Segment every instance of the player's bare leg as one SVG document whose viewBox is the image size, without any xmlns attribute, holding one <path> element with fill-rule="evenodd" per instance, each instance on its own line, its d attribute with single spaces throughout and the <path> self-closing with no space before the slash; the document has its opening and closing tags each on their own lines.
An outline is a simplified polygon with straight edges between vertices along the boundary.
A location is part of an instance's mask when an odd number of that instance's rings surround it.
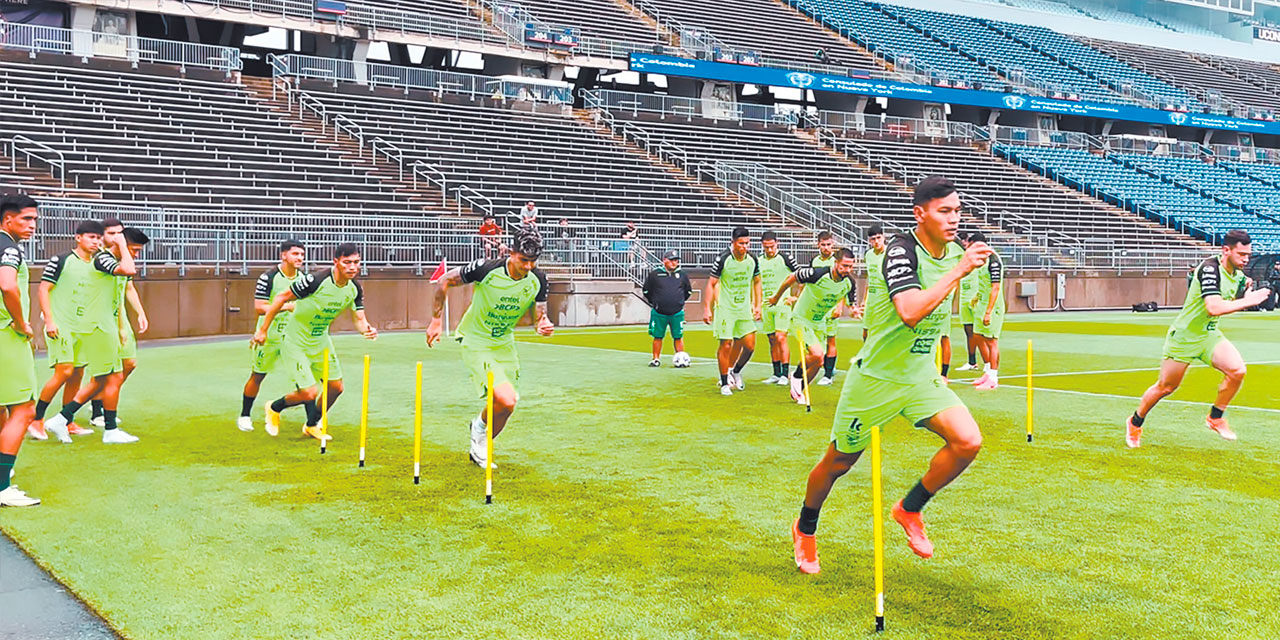
<svg viewBox="0 0 1280 640">
<path fill-rule="evenodd" d="M 663 338 L 654 338 L 652 341 L 652 360 L 655 362 L 659 361 L 663 344 Z"/>
<path fill-rule="evenodd" d="M 1206 425 L 1226 440 L 1237 440 L 1236 435 L 1230 428 L 1223 414 L 1231 401 L 1241 388 L 1247 371 L 1246 365 L 1236 347 L 1228 341 L 1223 340 L 1215 348 L 1211 358 L 1212 366 L 1223 374 L 1223 379 L 1220 383 L 1215 401 L 1206 420 Z"/>
<path fill-rule="evenodd" d="M 943 379 L 947 381 L 949 372 L 952 355 L 952 348 L 950 336 L 944 334 L 940 340 L 939 351 L 941 364 L 940 373 Z"/>
<path fill-rule="evenodd" d="M 909 547 L 920 557 L 929 558 L 933 555 L 934 546 L 927 536 L 920 512 L 928 501 L 939 491 L 957 478 L 975 459 L 982 446 L 982 437 L 979 427 L 965 406 L 956 406 L 940 412 L 924 422 L 926 428 L 943 438 L 945 444 L 932 458 L 928 469 L 922 478 L 908 493 L 905 497 L 894 505 L 891 514 L 907 534 Z"/>
<path fill-rule="evenodd" d="M 34 418 L 27 427 L 28 432 L 37 440 L 44 440 L 48 437 L 44 427 L 44 417 L 45 411 L 61 387 L 64 396 L 61 404 L 65 405 L 72 401 L 79 389 L 81 376 L 83 369 L 77 369 L 72 362 L 54 365 L 52 375 L 41 390 L 38 397 L 38 401 L 34 409 Z M 74 377 L 75 382 L 74 387 L 71 383 Z"/>
<path fill-rule="evenodd" d="M 495 440 L 505 427 L 508 421 L 514 412 L 518 399 L 518 395 L 513 385 L 507 382 L 496 384 L 493 391 L 493 436 Z M 477 419 L 471 423 L 471 444 L 469 452 L 470 460 L 479 466 L 484 467 L 487 463 L 486 423 L 487 417 L 487 407 L 482 409 Z"/>
<path fill-rule="evenodd" d="M 821 570 L 816 548 L 816 529 L 818 516 L 823 505 L 838 479 L 847 473 L 859 459 L 861 452 L 849 454 L 838 451 L 833 442 L 829 444 L 823 456 L 811 471 L 808 477 L 804 502 L 800 517 L 793 522 L 792 533 L 795 560 L 798 568 L 804 573 L 815 574 Z M 822 352 L 820 344 L 815 350 L 821 358 Z"/>
<path fill-rule="evenodd" d="M 684 342 L 682 337 L 678 339 L 674 339 L 674 347 L 676 353 L 685 351 Z"/>
<path fill-rule="evenodd" d="M 836 336 L 827 336 L 826 348 L 822 363 L 823 373 L 823 379 L 818 383 L 822 385 L 827 385 L 831 384 L 834 378 L 836 365 L 838 356 L 837 351 Z"/>
<path fill-rule="evenodd" d="M 966 339 L 967 362 L 961 370 L 972 370 L 977 368 L 976 359 L 976 354 L 977 348 L 973 324 L 963 324 L 963 327 Z"/>
<path fill-rule="evenodd" d="M 34 418 L 35 402 L 26 403 L 0 408 L 0 418 L 4 419 L 0 426 L 0 474 L 4 474 L 0 481 L 0 506 L 32 506 L 40 504 L 39 500 L 28 496 L 16 487 L 10 484 L 10 475 L 29 423 Z"/>
<path fill-rule="evenodd" d="M 742 375 L 742 371 L 753 356 L 756 343 L 756 335 L 752 333 L 734 341 L 733 375 L 732 378 L 737 389 L 741 390 L 745 388 L 745 383 Z"/>
<path fill-rule="evenodd" d="M 731 395 L 732 391 L 732 386 L 729 380 L 733 362 L 732 358 L 734 340 L 720 340 L 717 350 L 717 357 L 718 371 L 720 376 L 719 381 L 723 395 Z"/>
<path fill-rule="evenodd" d="M 1176 391 L 1185 376 L 1188 364 L 1165 358 L 1161 365 L 1159 376 L 1157 382 L 1147 389 L 1140 400 L 1139 406 L 1135 414 L 1127 420 L 1126 429 L 1126 443 L 1131 448 L 1139 447 L 1144 420 L 1159 401 Z"/>
</svg>

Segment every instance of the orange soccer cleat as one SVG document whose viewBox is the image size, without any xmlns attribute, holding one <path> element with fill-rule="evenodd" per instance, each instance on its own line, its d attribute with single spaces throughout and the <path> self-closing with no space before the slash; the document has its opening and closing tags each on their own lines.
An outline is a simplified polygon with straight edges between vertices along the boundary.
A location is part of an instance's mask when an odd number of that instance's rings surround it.
<svg viewBox="0 0 1280 640">
<path fill-rule="evenodd" d="M 932 557 L 934 552 L 934 545 L 927 537 L 921 513 L 906 512 L 903 508 L 901 499 L 893 507 L 891 511 L 892 518 L 899 523 L 907 534 L 908 544 L 912 551 L 922 558 L 928 559 Z"/>
<path fill-rule="evenodd" d="M 1133 424 L 1133 418 L 1131 415 L 1126 422 L 1126 443 L 1129 448 L 1136 448 L 1140 447 L 1141 443 L 1142 427 Z"/>
<path fill-rule="evenodd" d="M 812 535 L 807 535 L 800 532 L 798 528 L 798 519 L 793 522 L 792 532 L 795 562 L 800 571 L 807 574 L 816 574 L 820 572 L 820 567 L 816 547 L 816 537 Z"/>
<path fill-rule="evenodd" d="M 1237 435 L 1230 428 L 1225 418 L 1218 418 L 1206 417 L 1206 426 L 1224 439 L 1229 441 L 1233 441 L 1237 440 Z"/>
</svg>

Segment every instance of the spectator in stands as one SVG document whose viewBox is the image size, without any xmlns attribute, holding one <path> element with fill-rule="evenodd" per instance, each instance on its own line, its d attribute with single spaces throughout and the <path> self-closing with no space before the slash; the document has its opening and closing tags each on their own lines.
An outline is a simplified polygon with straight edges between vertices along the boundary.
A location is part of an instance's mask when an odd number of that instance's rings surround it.
<svg viewBox="0 0 1280 640">
<path fill-rule="evenodd" d="M 502 230 L 492 215 L 485 215 L 482 223 L 477 232 L 480 239 L 485 260 L 491 260 L 496 258 L 501 252 L 501 244 L 500 237 Z"/>
<path fill-rule="evenodd" d="M 622 247 L 628 253 L 627 262 L 629 268 L 634 268 L 637 261 L 637 253 L 636 240 L 638 240 L 638 224 L 634 221 L 629 221 L 623 229 L 620 236 Z"/>
<path fill-rule="evenodd" d="M 567 218 L 561 218 L 556 229 L 555 236 L 557 241 L 558 249 L 561 253 L 561 260 L 569 262 L 573 262 L 575 257 L 575 242 L 576 232 L 574 228 L 570 226 Z"/>
<path fill-rule="evenodd" d="M 534 201 L 528 201 L 520 211 L 521 221 L 524 225 L 536 227 L 539 211 Z"/>
</svg>

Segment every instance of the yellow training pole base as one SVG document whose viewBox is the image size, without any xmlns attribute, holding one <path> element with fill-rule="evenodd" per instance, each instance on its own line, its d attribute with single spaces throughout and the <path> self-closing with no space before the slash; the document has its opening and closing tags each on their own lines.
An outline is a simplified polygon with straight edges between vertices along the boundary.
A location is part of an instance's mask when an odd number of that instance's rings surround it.
<svg viewBox="0 0 1280 640">
<path fill-rule="evenodd" d="M 871 463 L 872 485 L 874 582 L 875 592 L 875 632 L 881 632 L 885 629 L 884 614 L 884 554 L 881 467 L 881 435 L 879 426 L 871 426 Z"/>
<path fill-rule="evenodd" d="M 486 459 L 485 467 L 486 487 L 485 504 L 491 504 L 493 491 L 493 445 L 494 399 L 494 378 L 492 370 L 486 372 L 486 385 L 487 389 L 486 398 Z"/>
<path fill-rule="evenodd" d="M 361 412 L 358 467 L 362 469 L 365 465 L 366 451 L 368 405 L 369 382 L 370 366 L 370 356 L 366 354 L 364 360 Z"/>
<path fill-rule="evenodd" d="M 327 437 L 327 419 L 329 368 L 329 363 L 330 353 L 328 349 L 323 350 L 323 368 L 321 396 L 321 412 L 322 410 L 321 422 L 320 454 L 326 454 Z"/>
</svg>

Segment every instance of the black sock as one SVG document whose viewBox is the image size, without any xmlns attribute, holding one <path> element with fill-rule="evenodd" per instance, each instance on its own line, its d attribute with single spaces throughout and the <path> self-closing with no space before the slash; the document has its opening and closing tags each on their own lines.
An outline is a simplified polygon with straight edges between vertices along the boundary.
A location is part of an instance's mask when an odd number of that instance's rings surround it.
<svg viewBox="0 0 1280 640">
<path fill-rule="evenodd" d="M 739 358 L 733 369 L 734 373 L 741 373 L 742 370 L 751 359 L 753 355 L 754 351 L 752 350 L 743 349 Z"/>
<path fill-rule="evenodd" d="M 781 373 L 781 362 L 777 360 L 773 360 L 772 363 L 774 376 L 778 376 L 785 375 Z"/>
<path fill-rule="evenodd" d="M 35 411 L 35 420 L 43 420 L 49 404 L 50 403 L 42 400 L 38 400 Z"/>
<path fill-rule="evenodd" d="M 103 410 L 104 428 L 105 431 L 113 430 L 117 428 L 116 419 L 117 421 L 117 411 L 113 410 Z"/>
<path fill-rule="evenodd" d="M 1222 419 L 1225 409 L 1218 408 L 1216 405 L 1212 405 L 1209 415 L 1210 419 Z"/>
<path fill-rule="evenodd" d="M 1131 418 L 1132 424 L 1137 427 L 1141 427 L 1145 419 L 1144 417 L 1140 416 L 1135 412 Z"/>
<path fill-rule="evenodd" d="M 727 386 L 728 384 L 728 375 L 723 373 L 720 377 L 720 382 L 721 386 Z"/>
<path fill-rule="evenodd" d="M 779 362 L 780 372 L 780 377 L 787 377 L 789 373 L 789 363 L 783 362 Z"/>
<path fill-rule="evenodd" d="M 104 412 L 103 403 L 101 400 L 91 400 L 92 416 L 94 419 L 104 416 Z"/>
<path fill-rule="evenodd" d="M 825 376 L 829 378 L 833 378 L 835 373 L 837 358 L 836 356 L 825 356 L 823 362 Z"/>
<path fill-rule="evenodd" d="M 803 379 L 803 370 L 804 368 L 802 363 L 797 366 L 793 373 L 793 377 L 797 379 Z"/>
<path fill-rule="evenodd" d="M 10 484 L 10 473 L 15 465 L 17 454 L 8 454 L 0 453 L 0 491 L 7 489 Z"/>
<path fill-rule="evenodd" d="M 902 500 L 903 510 L 910 513 L 919 513 L 934 495 L 926 490 L 923 486 L 922 482 L 918 482 L 909 492 L 906 497 Z"/>
<path fill-rule="evenodd" d="M 306 426 L 311 427 L 319 425 L 321 418 L 321 411 L 316 401 L 312 401 L 304 404 L 307 421 Z"/>
<path fill-rule="evenodd" d="M 256 400 L 255 396 L 244 395 L 242 398 L 242 410 L 241 417 L 250 417 L 253 406 Z"/>
<path fill-rule="evenodd" d="M 941 376 L 946 377 L 949 371 L 950 367 L 950 363 L 943 363 L 941 367 Z"/>
<path fill-rule="evenodd" d="M 283 396 L 275 401 L 273 401 L 270 407 L 273 412 L 279 413 L 285 410 L 289 406 Z"/>
<path fill-rule="evenodd" d="M 73 422 L 77 411 L 84 405 L 82 403 L 72 400 L 71 402 L 63 406 L 59 414 L 69 423 Z"/>
<path fill-rule="evenodd" d="M 809 535 L 815 535 L 820 513 L 820 509 L 813 509 L 802 505 L 798 522 L 797 527 L 802 534 Z"/>
</svg>

